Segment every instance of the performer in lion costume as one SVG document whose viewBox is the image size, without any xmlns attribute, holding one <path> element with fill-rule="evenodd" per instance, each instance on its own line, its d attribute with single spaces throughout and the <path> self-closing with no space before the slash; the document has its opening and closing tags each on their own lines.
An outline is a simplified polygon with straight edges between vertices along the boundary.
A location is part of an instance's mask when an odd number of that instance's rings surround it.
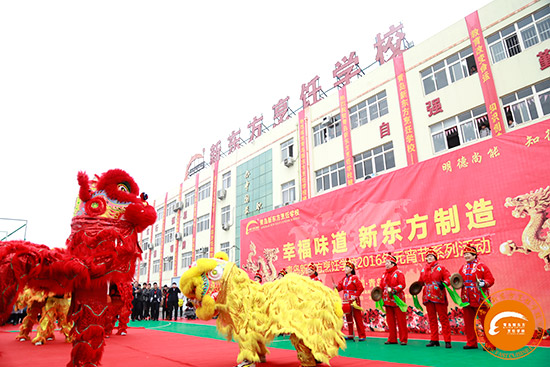
<svg viewBox="0 0 550 367">
<path fill-rule="evenodd" d="M 203 320 L 208 320 L 217 315 L 217 329 L 229 339 L 233 339 L 239 344 L 240 352 L 237 358 L 240 366 L 255 366 L 254 362 L 265 361 L 266 347 L 278 334 L 290 334 L 290 339 L 298 353 L 298 358 L 304 367 L 315 366 L 317 362 L 329 363 L 330 359 L 338 354 L 338 348 L 345 348 L 344 336 L 341 331 L 343 324 L 343 314 L 341 300 L 336 292 L 320 283 L 296 274 L 289 274 L 279 280 L 262 284 L 250 280 L 247 274 L 233 263 L 227 261 L 226 253 L 218 253 L 214 259 L 200 259 L 187 271 L 181 276 L 180 289 L 196 306 L 196 315 Z"/>
</svg>

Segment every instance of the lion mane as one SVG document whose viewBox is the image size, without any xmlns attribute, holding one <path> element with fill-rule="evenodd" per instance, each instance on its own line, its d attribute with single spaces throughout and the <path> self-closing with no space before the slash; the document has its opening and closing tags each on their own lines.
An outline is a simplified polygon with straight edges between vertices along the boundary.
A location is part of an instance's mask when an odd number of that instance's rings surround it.
<svg viewBox="0 0 550 367">
<path fill-rule="evenodd" d="M 290 338 L 297 350 L 299 360 L 311 358 L 328 364 L 330 359 L 337 355 L 339 348 L 345 349 L 344 335 L 341 331 L 343 324 L 343 314 L 341 300 L 336 291 L 306 277 L 291 273 L 279 280 L 262 284 L 252 281 L 245 272 L 230 262 L 218 259 L 200 259 L 181 277 L 180 284 L 182 292 L 195 303 L 197 315 L 200 319 L 207 320 L 217 315 L 217 329 L 229 341 L 233 339 L 239 344 L 240 352 L 236 362 L 247 360 L 256 362 L 268 353 L 266 347 L 277 335 L 290 334 Z"/>
</svg>

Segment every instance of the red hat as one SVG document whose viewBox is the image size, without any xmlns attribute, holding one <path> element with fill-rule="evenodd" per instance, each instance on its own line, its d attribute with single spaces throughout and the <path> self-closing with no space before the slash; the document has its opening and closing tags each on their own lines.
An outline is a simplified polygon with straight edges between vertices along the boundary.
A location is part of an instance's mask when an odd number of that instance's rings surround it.
<svg viewBox="0 0 550 367">
<path fill-rule="evenodd" d="M 285 268 L 282 268 L 279 272 L 278 274 L 281 275 L 285 276 L 287 273 L 288 275 L 288 273 Z"/>
<path fill-rule="evenodd" d="M 345 264 L 345 266 L 348 266 L 354 270 L 355 270 L 355 264 L 351 262 L 349 258 L 347 258 Z"/>
<path fill-rule="evenodd" d="M 431 248 L 429 248 L 426 253 L 425 255 L 425 259 L 428 255 L 430 255 L 434 256 L 437 261 L 438 258 L 437 253 Z"/>
<path fill-rule="evenodd" d="M 313 264 L 315 263 L 310 263 L 308 266 L 308 268 L 316 272 L 317 271 L 317 267 Z"/>
<path fill-rule="evenodd" d="M 395 264 L 397 264 L 397 258 L 390 253 L 387 253 L 384 258 L 386 260 L 388 260 L 394 263 Z"/>
<path fill-rule="evenodd" d="M 473 254 L 477 256 L 477 250 L 475 246 L 469 245 L 465 245 L 463 251 L 463 253 L 469 253 Z"/>
</svg>

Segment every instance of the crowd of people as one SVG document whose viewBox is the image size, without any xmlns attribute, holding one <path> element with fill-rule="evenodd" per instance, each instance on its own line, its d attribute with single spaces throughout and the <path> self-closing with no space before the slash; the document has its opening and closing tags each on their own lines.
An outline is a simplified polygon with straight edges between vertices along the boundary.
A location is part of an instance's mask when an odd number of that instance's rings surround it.
<svg viewBox="0 0 550 367">
<path fill-rule="evenodd" d="M 165 284 L 161 289 L 155 281 L 151 286 L 151 283 L 144 283 L 134 282 L 132 289 L 133 300 L 132 301 L 132 307 L 131 320 L 136 321 L 147 320 L 158 321 L 161 316 L 163 320 L 177 320 L 178 318 L 196 319 L 195 310 L 193 305 L 190 301 L 185 302 L 185 298 L 175 282 L 169 287 Z"/>
</svg>

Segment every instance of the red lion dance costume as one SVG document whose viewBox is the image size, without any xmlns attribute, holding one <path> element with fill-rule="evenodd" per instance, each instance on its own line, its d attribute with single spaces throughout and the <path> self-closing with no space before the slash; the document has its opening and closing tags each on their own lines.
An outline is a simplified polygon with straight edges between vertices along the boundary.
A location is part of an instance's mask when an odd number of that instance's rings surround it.
<svg viewBox="0 0 550 367">
<path fill-rule="evenodd" d="M 73 343 L 71 359 L 67 366 L 99 366 L 104 346 L 105 326 L 109 319 L 107 311 L 108 307 L 108 288 L 110 283 L 119 284 L 130 283 L 135 272 L 136 260 L 141 258 L 141 250 L 138 245 L 137 234 L 156 221 L 156 211 L 146 203 L 147 196 L 139 193 L 138 184 L 124 171 L 115 168 L 90 181 L 86 174 L 82 172 L 78 173 L 79 193 L 71 226 L 71 234 L 67 240 L 65 249 L 53 248 L 24 241 L 0 242 L 0 323 L 6 320 L 18 295 L 25 287 L 57 294 L 71 293 L 72 300 L 69 312 L 69 320 L 75 323 L 72 331 Z"/>
</svg>

